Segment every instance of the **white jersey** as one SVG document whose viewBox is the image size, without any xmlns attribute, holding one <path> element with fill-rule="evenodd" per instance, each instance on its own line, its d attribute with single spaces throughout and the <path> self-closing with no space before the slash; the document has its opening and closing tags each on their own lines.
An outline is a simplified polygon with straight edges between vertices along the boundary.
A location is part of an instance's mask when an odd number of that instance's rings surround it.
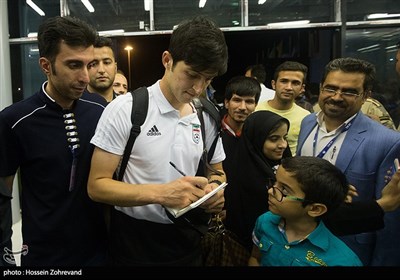
<svg viewBox="0 0 400 280">
<path fill-rule="evenodd" d="M 274 98 L 275 94 L 275 90 L 270 89 L 266 87 L 263 83 L 260 83 L 261 89 L 260 97 L 258 103 L 261 103 L 266 101 L 271 100 Z"/>
<path fill-rule="evenodd" d="M 192 176 L 196 174 L 198 165 L 202 154 L 203 144 L 201 133 L 200 122 L 194 109 L 192 114 L 181 118 L 178 110 L 172 107 L 162 93 L 158 82 L 148 88 L 149 96 L 149 106 L 146 119 L 141 128 L 141 132 L 136 139 L 122 181 L 137 184 L 146 184 L 150 183 L 161 184 L 175 180 L 181 176 L 169 163 L 171 161 L 187 175 Z M 129 137 L 131 125 L 132 96 L 130 92 L 114 100 L 107 106 L 102 115 L 97 126 L 96 132 L 90 143 L 108 152 L 122 156 Z M 119 210 L 132 217 L 160 223 L 171 223 L 162 206 L 158 204 L 150 204 L 150 205 L 130 207 L 115 207 Z M 208 150 L 216 136 L 216 124 L 208 114 L 204 114 L 204 118 L 206 133 L 206 146 Z M 221 138 L 219 138 L 211 163 L 222 162 L 225 158 Z"/>
</svg>

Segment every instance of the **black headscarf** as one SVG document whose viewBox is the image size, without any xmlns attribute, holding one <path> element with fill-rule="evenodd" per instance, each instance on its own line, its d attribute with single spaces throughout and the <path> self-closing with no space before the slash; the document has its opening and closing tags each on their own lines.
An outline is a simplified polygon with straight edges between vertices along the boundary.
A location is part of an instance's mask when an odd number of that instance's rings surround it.
<svg viewBox="0 0 400 280">
<path fill-rule="evenodd" d="M 251 235 L 257 217 L 268 210 L 267 194 L 267 186 L 269 179 L 275 179 L 275 175 L 273 167 L 281 163 L 277 161 L 266 158 L 263 152 L 263 145 L 269 135 L 279 122 L 286 122 L 289 130 L 289 121 L 286 119 L 270 111 L 258 111 L 251 114 L 246 120 L 243 127 L 241 136 L 238 143 L 236 158 L 236 167 L 230 178 L 227 178 L 229 183 L 225 190 L 226 208 L 226 227 L 236 233 L 246 247 L 250 250 L 252 246 Z M 290 157 L 291 154 L 288 146 L 284 152 L 283 157 Z"/>
</svg>

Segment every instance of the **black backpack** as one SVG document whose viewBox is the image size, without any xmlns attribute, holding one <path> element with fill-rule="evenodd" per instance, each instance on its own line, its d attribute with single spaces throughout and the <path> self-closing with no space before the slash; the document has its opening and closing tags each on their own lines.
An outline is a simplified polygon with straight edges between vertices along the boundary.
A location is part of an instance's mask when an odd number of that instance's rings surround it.
<svg viewBox="0 0 400 280">
<path fill-rule="evenodd" d="M 201 123 L 201 130 L 203 138 L 203 155 L 201 161 L 200 159 L 198 170 L 196 174 L 198 176 L 205 176 L 207 168 L 211 168 L 209 165 L 209 159 L 212 159 L 218 139 L 221 135 L 221 121 L 219 113 L 214 104 L 206 98 L 201 97 L 193 99 L 193 103 L 197 111 L 198 116 Z M 141 130 L 140 126 L 143 124 L 146 118 L 148 109 L 148 92 L 146 87 L 140 87 L 131 93 L 132 95 L 132 109 L 131 118 L 132 126 L 127 144 L 125 148 L 120 168 L 118 173 L 115 178 L 121 182 L 130 156 L 135 141 Z M 210 149 L 208 152 L 205 146 L 205 129 L 204 124 L 203 111 L 207 112 L 214 120 L 216 124 L 218 133 L 216 137 L 213 141 Z"/>
</svg>

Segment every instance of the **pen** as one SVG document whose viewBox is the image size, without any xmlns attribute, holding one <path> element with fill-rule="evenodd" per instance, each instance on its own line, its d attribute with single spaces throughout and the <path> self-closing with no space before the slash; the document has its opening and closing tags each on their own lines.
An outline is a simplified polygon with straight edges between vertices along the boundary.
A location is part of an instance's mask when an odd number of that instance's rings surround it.
<svg viewBox="0 0 400 280">
<path fill-rule="evenodd" d="M 186 176 L 186 174 L 178 168 L 177 167 L 174 163 L 170 161 L 169 164 L 177 171 L 183 176 Z"/>
</svg>

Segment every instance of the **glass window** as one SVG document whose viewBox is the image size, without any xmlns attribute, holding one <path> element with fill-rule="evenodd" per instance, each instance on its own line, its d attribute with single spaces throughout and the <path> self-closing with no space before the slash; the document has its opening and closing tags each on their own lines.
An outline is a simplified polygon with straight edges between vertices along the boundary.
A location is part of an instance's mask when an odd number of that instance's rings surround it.
<svg viewBox="0 0 400 280">
<path fill-rule="evenodd" d="M 149 12 L 144 9 L 144 0 L 123 0 L 125 1 L 117 0 L 112 1 L 106 0 L 102 0 L 90 1 L 95 11 L 91 12 L 80 2 L 82 1 L 66 0 L 69 15 L 83 19 L 94 26 L 100 31 L 118 30 L 122 29 L 126 32 L 140 31 L 144 31 L 148 30 L 150 26 L 149 21 Z"/>
<path fill-rule="evenodd" d="M 122 28 L 126 32 L 143 31 L 147 31 L 151 30 L 150 21 L 150 11 L 146 11 L 144 5 L 144 0 L 116 1 L 101 0 L 91 1 L 96 12 L 90 13 L 81 5 L 83 4 L 79 1 L 68 0 L 67 2 L 70 12 L 70 14 L 87 20 L 95 26 L 99 31 L 104 30 L 117 30 Z M 203 8 L 199 8 L 199 1 L 178 0 L 170 1 L 158 1 L 154 0 L 154 30 L 172 30 L 174 26 L 186 18 L 198 15 L 207 15 L 213 18 L 220 27 L 228 27 L 240 24 L 241 12 L 240 0 L 221 1 L 219 0 L 208 0 Z"/>
<path fill-rule="evenodd" d="M 346 56 L 358 58 L 366 60 L 374 64 L 377 72 L 376 83 L 374 86 L 372 97 L 378 99 L 384 106 L 391 116 L 397 128 L 400 121 L 400 89 L 399 78 L 395 68 L 397 49 L 396 45 L 400 38 L 398 34 L 400 34 L 400 27 L 386 27 L 384 28 L 367 28 L 346 30 L 346 41 L 344 55 Z"/>
<path fill-rule="evenodd" d="M 373 20 L 392 19 L 400 19 L 400 1 L 396 0 L 385 0 L 373 1 L 351 0 L 345 1 L 347 10 L 347 18 L 346 16 L 347 21 L 361 21 L 368 20 L 367 16 L 371 14 L 375 14 L 379 13 L 382 14 L 386 13 L 391 14 L 386 17 L 382 15 L 379 17 L 377 17 Z"/>
<path fill-rule="evenodd" d="M 58 15 L 69 15 L 81 18 L 91 24 L 99 31 L 118 30 L 111 34 L 116 44 L 116 57 L 120 68 L 127 72 L 128 64 L 124 47 L 129 44 L 133 45 L 131 72 L 132 88 L 143 85 L 148 85 L 161 76 L 163 69 L 158 66 L 161 52 L 167 47 L 169 35 L 174 26 L 184 19 L 196 15 L 203 14 L 212 17 L 225 32 L 230 55 L 228 72 L 214 82 L 222 91 L 227 80 L 233 75 L 241 74 L 247 64 L 264 63 L 268 69 L 267 85 L 271 79 L 274 67 L 284 60 L 292 59 L 305 63 L 309 68 L 309 88 L 313 92 L 318 92 L 318 84 L 324 66 L 330 59 L 342 55 L 362 58 L 374 63 L 377 69 L 377 80 L 376 93 L 382 92 L 392 104 L 399 103 L 398 77 L 395 71 L 395 43 L 400 40 L 400 1 L 396 0 L 351 0 L 343 1 L 347 17 L 345 43 L 341 44 L 339 23 L 335 22 L 335 9 L 337 0 L 304 0 L 300 1 L 284 0 L 268 0 L 258 5 L 259 0 L 207 0 L 203 8 L 199 8 L 199 0 L 154 0 L 154 30 L 150 30 L 150 12 L 145 10 L 144 0 L 92 0 L 93 12 L 89 11 L 80 0 L 36 0 L 32 1 L 44 12 L 43 17 L 24 1 L 7 0 L 8 2 L 14 101 L 24 98 L 38 90 L 45 77 L 38 67 L 38 56 L 35 38 L 26 38 L 31 33 L 36 33 L 44 19 Z M 308 20 L 316 25 L 306 28 L 293 28 L 289 25 L 273 30 L 251 27 L 264 26 L 269 23 Z M 380 18 L 369 21 L 366 16 L 375 13 L 389 13 L 393 15 L 384 21 Z M 246 15 L 242 10 L 247 2 L 247 20 L 249 28 L 229 28 L 246 25 L 241 18 Z M 399 124 L 400 112 L 391 112 L 392 117 Z M 156 31 L 149 33 L 140 31 Z"/>
<path fill-rule="evenodd" d="M 317 1 L 313 0 L 297 1 L 292 1 L 288 0 L 284 1 L 273 0 L 266 1 L 262 4 L 257 4 L 261 1 L 255 0 L 249 0 L 249 26 L 265 25 L 269 23 L 291 21 L 308 20 L 312 23 L 314 23 L 334 21 L 334 16 L 333 0 Z"/>
<path fill-rule="evenodd" d="M 239 0 L 222 1 L 218 0 L 207 0 L 205 5 L 203 8 L 199 8 L 199 1 L 175 0 L 173 1 L 154 1 L 155 30 L 172 30 L 174 25 L 175 25 L 182 21 L 183 19 L 197 15 L 207 15 L 215 20 L 219 27 L 231 27 L 241 25 L 241 1 Z"/>
<path fill-rule="evenodd" d="M 59 15 L 60 15 L 60 1 L 48 0 L 33 0 L 34 4 L 36 5 L 38 10 L 36 11 L 32 8 L 24 1 L 8 1 L 9 9 L 9 18 L 16 13 L 15 12 L 11 13 L 10 12 L 12 8 L 12 11 L 18 10 L 20 16 L 18 17 L 19 21 L 18 23 L 20 28 L 19 33 L 19 37 L 30 37 L 34 33 L 38 33 L 38 28 L 45 18 L 53 17 Z M 42 15 L 38 14 L 42 12 Z M 15 2 L 11 4 L 10 2 Z M 10 19 L 11 21 L 14 19 Z"/>
<path fill-rule="evenodd" d="M 145 9 L 144 0 L 101 0 L 91 1 L 93 11 L 89 11 L 80 0 L 34 0 L 35 5 L 42 10 L 44 16 L 40 15 L 27 5 L 25 1 L 8 1 L 10 6 L 19 10 L 20 19 L 20 35 L 15 37 L 26 37 L 29 33 L 36 32 L 39 25 L 45 18 L 61 14 L 75 16 L 85 20 L 94 26 L 100 31 L 117 30 L 122 29 L 126 32 L 148 31 L 151 29 L 150 22 L 150 12 Z M 242 6 L 247 1 L 237 0 L 222 1 L 218 0 L 207 0 L 203 8 L 199 8 L 199 0 L 153 0 L 154 14 L 154 30 L 172 30 L 174 26 L 184 19 L 196 15 L 203 14 L 212 17 L 220 27 L 226 27 L 245 26 L 245 22 L 242 22 Z M 335 0 L 316 1 L 312 0 L 295 1 L 289 0 L 268 0 L 261 4 L 259 0 L 248 0 L 248 26 L 263 26 L 269 23 L 304 20 L 309 20 L 313 23 L 335 22 Z M 400 1 L 394 0 L 367 1 L 368 5 L 363 0 L 349 0 L 344 2 L 346 6 L 347 21 L 362 21 L 367 20 L 367 15 L 378 13 L 389 13 L 391 17 L 385 19 L 400 19 Z M 384 18 L 376 18 L 380 20 Z"/>
<path fill-rule="evenodd" d="M 28 97 L 39 90 L 41 85 L 47 79 L 42 71 L 39 66 L 39 52 L 37 44 L 24 44 L 20 45 L 11 45 L 10 49 L 12 78 L 13 102 L 19 101 Z"/>
</svg>

